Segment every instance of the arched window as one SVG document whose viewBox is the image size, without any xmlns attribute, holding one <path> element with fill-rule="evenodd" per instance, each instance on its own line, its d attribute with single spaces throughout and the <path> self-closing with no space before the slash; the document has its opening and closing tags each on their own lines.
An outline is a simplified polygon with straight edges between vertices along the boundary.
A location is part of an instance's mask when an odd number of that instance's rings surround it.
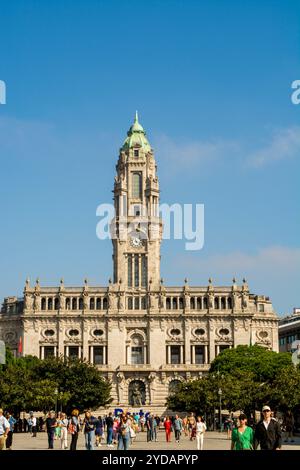
<svg viewBox="0 0 300 470">
<path fill-rule="evenodd" d="M 48 298 L 48 310 L 52 310 L 53 308 L 53 299 L 52 298 Z"/>
<path fill-rule="evenodd" d="M 139 310 L 139 302 L 140 304 L 139 299 L 139 297 L 135 297 L 134 300 L 134 308 L 135 310 Z"/>
<path fill-rule="evenodd" d="M 83 303 L 83 299 L 81 298 L 79 298 L 79 310 L 82 310 L 84 306 Z"/>
<path fill-rule="evenodd" d="M 67 297 L 66 300 L 66 310 L 70 310 L 70 306 L 71 302 L 69 297 Z"/>
<path fill-rule="evenodd" d="M 171 309 L 171 300 L 168 296 L 166 299 L 166 309 L 169 310 Z"/>
<path fill-rule="evenodd" d="M 90 310 L 94 310 L 95 308 L 95 300 L 96 299 L 92 298 L 90 300 Z"/>
<path fill-rule="evenodd" d="M 220 298 L 216 297 L 214 302 L 215 308 L 215 309 L 219 309 L 219 299 Z"/>
<path fill-rule="evenodd" d="M 178 304 L 177 299 L 175 296 L 172 301 L 172 309 L 174 310 L 178 308 Z"/>
<path fill-rule="evenodd" d="M 41 300 L 41 310 L 46 310 L 46 298 L 43 297 Z"/>
<path fill-rule="evenodd" d="M 222 297 L 221 300 L 221 309 L 224 310 L 226 309 L 226 301 L 225 297 Z"/>
<path fill-rule="evenodd" d="M 203 309 L 208 309 L 208 301 L 207 297 L 204 297 L 203 300 Z"/>
<path fill-rule="evenodd" d="M 56 297 L 54 301 L 54 310 L 59 310 L 59 298 Z"/>
<path fill-rule="evenodd" d="M 103 310 L 107 310 L 108 306 L 108 300 L 105 296 L 103 299 Z"/>
<path fill-rule="evenodd" d="M 184 307 L 184 301 L 182 297 L 180 297 L 179 300 L 179 309 L 183 309 Z"/>
<path fill-rule="evenodd" d="M 72 310 L 77 310 L 77 298 L 73 298 L 72 301 Z"/>
<path fill-rule="evenodd" d="M 133 172 L 132 175 L 132 197 L 137 199 L 141 199 L 142 195 L 142 176 L 140 172 Z"/>
<path fill-rule="evenodd" d="M 196 298 L 192 297 L 190 303 L 191 309 L 194 310 L 195 308 L 195 299 Z"/>
<path fill-rule="evenodd" d="M 133 309 L 133 299 L 132 297 L 128 297 L 128 309 L 131 310 Z"/>
<path fill-rule="evenodd" d="M 97 310 L 101 310 L 101 298 L 98 297 L 96 300 L 96 308 Z"/>
<path fill-rule="evenodd" d="M 227 301 L 228 309 L 232 309 L 232 297 L 228 297 Z"/>
<path fill-rule="evenodd" d="M 202 308 L 202 301 L 201 297 L 197 297 L 197 310 L 201 310 Z"/>
<path fill-rule="evenodd" d="M 144 354 L 143 339 L 140 335 L 136 334 L 131 337 L 131 364 L 144 364 Z"/>
</svg>

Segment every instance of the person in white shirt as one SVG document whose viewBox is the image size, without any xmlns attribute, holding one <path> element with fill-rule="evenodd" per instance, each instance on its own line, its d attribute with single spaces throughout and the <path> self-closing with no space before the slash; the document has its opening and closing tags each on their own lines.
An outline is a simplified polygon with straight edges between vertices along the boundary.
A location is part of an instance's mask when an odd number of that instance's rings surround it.
<svg viewBox="0 0 300 470">
<path fill-rule="evenodd" d="M 65 413 L 61 413 L 60 415 L 60 419 L 57 422 L 60 428 L 60 435 L 61 449 L 67 449 L 68 447 L 67 437 L 68 435 L 68 420 Z"/>
<path fill-rule="evenodd" d="M 7 438 L 8 433 L 10 430 L 10 425 L 8 421 L 4 416 L 3 413 L 3 409 L 0 408 L 0 451 L 4 449 L 5 445 L 5 441 Z"/>
<path fill-rule="evenodd" d="M 196 436 L 197 450 L 203 450 L 203 448 L 204 434 L 207 428 L 201 416 L 198 416 L 196 422 Z"/>
<path fill-rule="evenodd" d="M 37 435 L 37 418 L 33 416 L 31 417 L 32 427 L 32 436 L 30 437 L 36 437 Z"/>
</svg>

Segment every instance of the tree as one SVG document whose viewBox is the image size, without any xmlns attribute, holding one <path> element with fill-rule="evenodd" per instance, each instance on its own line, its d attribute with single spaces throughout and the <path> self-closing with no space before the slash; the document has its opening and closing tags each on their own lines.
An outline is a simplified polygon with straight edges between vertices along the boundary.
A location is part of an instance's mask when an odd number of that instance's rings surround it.
<svg viewBox="0 0 300 470">
<path fill-rule="evenodd" d="M 60 407 L 69 412 L 75 407 L 82 411 L 87 408 L 95 409 L 108 404 L 112 401 L 110 394 L 111 386 L 101 375 L 95 366 L 79 359 L 65 360 L 61 358 L 54 358 L 41 360 L 33 356 L 28 356 L 14 359 L 7 351 L 8 360 L 0 369 L 0 406 L 17 414 L 21 411 L 45 411 L 54 408 L 58 397 Z"/>
<path fill-rule="evenodd" d="M 218 370 L 223 373 L 232 373 L 238 370 L 243 371 L 252 372 L 254 375 L 254 379 L 259 382 L 266 381 L 270 381 L 274 379 L 278 371 L 291 364 L 291 357 L 290 353 L 277 353 L 256 345 L 252 346 L 248 346 L 240 345 L 235 348 L 224 350 L 215 358 L 211 365 L 210 373 Z"/>
</svg>

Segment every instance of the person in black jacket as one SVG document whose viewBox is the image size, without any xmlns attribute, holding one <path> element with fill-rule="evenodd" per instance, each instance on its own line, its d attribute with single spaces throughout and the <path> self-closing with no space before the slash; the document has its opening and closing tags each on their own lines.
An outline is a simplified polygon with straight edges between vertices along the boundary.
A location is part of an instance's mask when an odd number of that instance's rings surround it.
<svg viewBox="0 0 300 470">
<path fill-rule="evenodd" d="M 262 408 L 263 418 L 257 425 L 255 430 L 254 439 L 254 449 L 257 449 L 257 446 L 260 445 L 261 450 L 280 450 L 282 441 L 281 430 L 279 423 L 275 419 L 271 418 L 271 411 L 270 407 L 266 405 Z"/>
</svg>

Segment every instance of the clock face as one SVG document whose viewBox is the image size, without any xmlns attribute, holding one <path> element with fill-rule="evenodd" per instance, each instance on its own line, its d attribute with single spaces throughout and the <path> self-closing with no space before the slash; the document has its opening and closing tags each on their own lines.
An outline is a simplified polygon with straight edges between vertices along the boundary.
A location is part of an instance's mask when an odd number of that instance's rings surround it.
<svg viewBox="0 0 300 470">
<path fill-rule="evenodd" d="M 142 245 L 142 240 L 140 238 L 136 237 L 131 237 L 131 241 L 130 242 L 133 247 L 141 247 Z"/>
</svg>

